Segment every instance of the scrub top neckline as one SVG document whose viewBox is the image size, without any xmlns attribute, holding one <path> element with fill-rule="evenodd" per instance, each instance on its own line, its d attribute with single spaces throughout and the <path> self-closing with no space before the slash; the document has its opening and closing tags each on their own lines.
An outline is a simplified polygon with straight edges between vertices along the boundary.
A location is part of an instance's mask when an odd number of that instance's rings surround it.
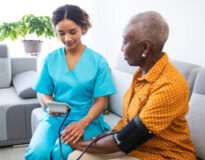
<svg viewBox="0 0 205 160">
<path fill-rule="evenodd" d="M 73 69 L 70 71 L 67 65 L 67 62 L 65 54 L 65 48 L 63 48 L 63 56 L 64 62 L 66 69 L 66 71 L 70 73 L 74 72 L 75 69 L 76 71 L 76 69 L 79 64 L 79 62 L 80 64 L 82 60 L 85 53 L 86 53 L 87 47 L 86 45 L 85 48 L 79 60 Z"/>
</svg>

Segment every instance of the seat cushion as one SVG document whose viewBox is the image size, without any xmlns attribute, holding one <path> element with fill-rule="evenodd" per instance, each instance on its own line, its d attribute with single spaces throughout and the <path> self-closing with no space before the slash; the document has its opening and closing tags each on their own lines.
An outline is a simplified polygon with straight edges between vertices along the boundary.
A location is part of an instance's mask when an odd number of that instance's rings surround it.
<svg viewBox="0 0 205 160">
<path fill-rule="evenodd" d="M 15 90 L 14 87 L 10 87 L 8 88 L 0 89 L 0 105 L 7 104 L 12 105 L 25 104 L 29 104 L 38 103 L 37 99 L 35 98 L 27 99 L 23 99 L 21 98 L 17 95 Z"/>
<path fill-rule="evenodd" d="M 42 108 L 37 108 L 32 111 L 31 120 L 31 124 L 32 134 L 33 134 L 38 125 L 40 120 L 44 117 L 45 113 Z M 105 123 L 106 121 L 110 126 L 112 128 L 116 125 L 121 118 L 117 115 L 111 112 L 109 114 L 105 115 L 104 116 Z"/>
<path fill-rule="evenodd" d="M 118 121 L 122 118 L 117 115 L 111 112 L 107 115 L 104 115 L 104 119 L 106 123 L 107 122 L 110 126 L 112 128 L 114 128 L 118 122 Z"/>
<path fill-rule="evenodd" d="M 29 126 L 31 125 L 27 126 L 27 120 L 30 119 L 30 115 L 26 115 L 29 114 L 29 109 L 33 107 L 39 107 L 37 99 L 27 99 L 25 100 L 18 97 L 13 87 L 9 87 L 11 88 L 0 89 L 0 136 L 0 141 L 2 140 L 6 140 L 9 138 L 19 137 L 20 138 L 28 138 L 24 136 L 26 135 L 26 133 L 23 135 L 20 129 L 21 128 L 24 126 L 24 133 L 27 129 L 27 127 L 31 127 Z M 0 145 L 1 147 L 1 143 Z"/>
</svg>

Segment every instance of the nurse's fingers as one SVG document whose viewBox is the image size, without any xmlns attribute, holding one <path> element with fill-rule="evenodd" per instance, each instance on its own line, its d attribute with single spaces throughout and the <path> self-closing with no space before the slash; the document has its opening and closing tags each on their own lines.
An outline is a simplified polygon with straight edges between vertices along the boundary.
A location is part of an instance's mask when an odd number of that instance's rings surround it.
<svg viewBox="0 0 205 160">
<path fill-rule="evenodd" d="M 84 135 L 80 134 L 79 134 L 77 138 L 73 141 L 73 144 L 77 143 L 82 137 Z"/>
<path fill-rule="evenodd" d="M 76 135 L 74 134 L 77 134 L 78 133 L 77 128 L 72 129 L 74 130 L 70 130 L 68 133 L 67 131 L 63 132 L 62 136 L 61 136 L 64 142 L 65 141 L 66 141 L 72 137 Z"/>
<path fill-rule="evenodd" d="M 65 137 L 72 137 L 72 136 L 76 131 L 75 127 L 73 130 L 73 128 L 68 126 L 68 127 L 65 128 L 63 132 L 61 132 L 61 136 L 63 140 Z"/>
<path fill-rule="evenodd" d="M 62 116 L 64 114 L 62 113 L 58 113 L 48 112 L 48 114 L 54 116 L 55 117 Z"/>
<path fill-rule="evenodd" d="M 79 139 L 84 135 L 80 133 L 77 133 L 70 138 L 70 139 L 65 141 L 66 144 L 73 143 L 73 144 L 77 142 L 78 140 L 79 142 Z"/>
<path fill-rule="evenodd" d="M 76 135 L 72 135 L 71 134 L 67 135 L 65 138 L 64 137 L 62 142 L 67 144 L 73 141 L 74 138 L 75 140 L 75 136 L 78 136 Z"/>
</svg>

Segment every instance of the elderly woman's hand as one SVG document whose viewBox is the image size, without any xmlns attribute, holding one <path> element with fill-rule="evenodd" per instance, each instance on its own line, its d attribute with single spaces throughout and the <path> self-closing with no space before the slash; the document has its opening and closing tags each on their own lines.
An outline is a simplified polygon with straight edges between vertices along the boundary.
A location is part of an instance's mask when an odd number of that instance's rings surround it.
<svg viewBox="0 0 205 160">
<path fill-rule="evenodd" d="M 71 143 L 75 143 L 77 142 L 83 137 L 86 126 L 83 121 L 79 121 L 68 125 L 61 134 L 62 140 L 62 142 L 67 144 Z"/>
<path fill-rule="evenodd" d="M 104 137 L 91 145 L 86 152 L 91 153 L 102 154 L 118 152 L 120 150 L 118 146 L 114 143 L 113 139 L 113 135 L 109 135 L 109 136 Z M 77 143 L 73 144 L 71 143 L 69 144 L 72 148 L 82 151 L 86 148 L 85 147 L 89 145 L 95 138 L 93 138 L 89 140 L 79 140 Z"/>
</svg>

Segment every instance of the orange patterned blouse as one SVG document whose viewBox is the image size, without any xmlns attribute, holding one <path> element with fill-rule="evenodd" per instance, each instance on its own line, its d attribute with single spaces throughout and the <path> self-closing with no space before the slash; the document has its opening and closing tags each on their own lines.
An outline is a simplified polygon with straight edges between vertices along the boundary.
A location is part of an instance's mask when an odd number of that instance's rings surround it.
<svg viewBox="0 0 205 160">
<path fill-rule="evenodd" d="M 128 155 L 144 160 L 178 159 L 179 160 L 192 160 L 196 159 L 195 151 L 193 145 L 192 141 L 190 139 L 190 133 L 185 116 L 188 112 L 189 90 L 186 81 L 179 71 L 168 61 L 168 57 L 166 53 L 164 53 L 163 57 L 157 62 L 143 78 L 140 77 L 142 73 L 140 68 L 134 75 L 133 81 L 130 87 L 127 91 L 124 97 L 123 106 L 123 117 L 114 128 L 116 130 L 123 128 L 128 122 L 138 115 L 146 127 L 156 135 L 140 146 L 135 150 L 128 154 Z"/>
</svg>

